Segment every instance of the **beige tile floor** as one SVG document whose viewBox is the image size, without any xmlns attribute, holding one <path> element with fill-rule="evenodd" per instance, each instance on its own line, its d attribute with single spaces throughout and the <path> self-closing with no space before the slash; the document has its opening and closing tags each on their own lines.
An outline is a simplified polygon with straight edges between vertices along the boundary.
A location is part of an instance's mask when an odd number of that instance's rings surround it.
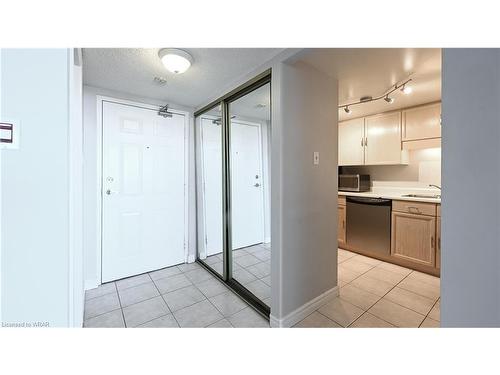
<svg viewBox="0 0 500 375">
<path fill-rule="evenodd" d="M 105 284 L 86 292 L 84 327 L 269 327 L 269 323 L 224 285 L 198 264 L 184 264 Z M 339 249 L 338 257 L 339 297 L 322 306 L 295 326 L 299 327 L 439 327 L 440 315 L 440 282 L 439 278 Z M 253 289 L 267 297 L 270 283 L 267 272 L 261 273 L 258 267 L 251 274 L 252 266 L 269 261 L 263 253 L 258 253 L 264 258 L 256 263 L 250 258 L 240 263 L 239 269 L 252 275 L 244 284 L 256 284 Z M 248 255 L 255 256 L 260 249 L 252 249 L 246 254 L 241 253 L 242 257 Z"/>
<path fill-rule="evenodd" d="M 271 277 L 270 279 L 271 267 L 270 263 L 271 259 L 270 243 L 264 243 L 252 246 L 233 251 L 233 277 L 261 300 L 268 305 L 270 304 L 271 288 Z M 222 275 L 223 259 L 222 254 L 217 254 L 208 257 L 205 261 L 208 265 L 218 273 Z"/>
<path fill-rule="evenodd" d="M 429 275 L 353 253 L 339 248 L 338 255 L 338 268 L 339 296 L 321 307 L 294 327 L 408 327 L 435 328 L 440 326 L 440 278 Z"/>
<path fill-rule="evenodd" d="M 85 300 L 84 327 L 119 328 L 139 327 L 143 328 L 182 327 L 269 327 L 269 322 L 260 315 L 228 288 L 197 263 L 191 263 L 170 267 L 153 272 L 113 282 L 107 283 L 86 292 Z"/>
</svg>

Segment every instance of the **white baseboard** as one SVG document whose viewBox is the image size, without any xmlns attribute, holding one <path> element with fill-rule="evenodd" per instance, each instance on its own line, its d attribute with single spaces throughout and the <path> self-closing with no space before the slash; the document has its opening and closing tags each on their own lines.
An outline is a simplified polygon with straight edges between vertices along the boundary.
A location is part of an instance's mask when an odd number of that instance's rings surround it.
<svg viewBox="0 0 500 375">
<path fill-rule="evenodd" d="M 270 243 L 271 242 L 271 238 L 270 237 L 266 237 L 264 240 L 264 243 Z"/>
<path fill-rule="evenodd" d="M 96 279 L 92 279 L 94 280 L 85 280 L 84 285 L 84 291 L 96 288 L 100 285 L 100 282 Z"/>
<path fill-rule="evenodd" d="M 192 263 L 196 261 L 196 255 L 194 254 L 190 254 L 188 257 L 188 258 L 187 262 L 190 263 Z"/>
<path fill-rule="evenodd" d="M 334 286 L 336 287 L 330 289 L 313 299 L 301 306 L 284 317 L 280 319 L 272 315 L 270 317 L 270 323 L 271 327 L 282 328 L 287 328 L 293 326 L 305 318 L 321 306 L 338 296 L 338 286 Z"/>
</svg>

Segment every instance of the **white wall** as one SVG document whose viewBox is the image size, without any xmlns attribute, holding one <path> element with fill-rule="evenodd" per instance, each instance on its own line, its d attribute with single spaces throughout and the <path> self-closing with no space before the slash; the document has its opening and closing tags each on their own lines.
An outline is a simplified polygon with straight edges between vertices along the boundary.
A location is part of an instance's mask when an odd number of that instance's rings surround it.
<svg viewBox="0 0 500 375">
<path fill-rule="evenodd" d="M 443 118 L 442 143 L 443 185 L 442 218 L 441 325 L 445 327 L 500 327 L 500 202 L 499 195 L 500 173 L 500 55 L 499 49 L 445 49 L 443 55 L 442 114 Z"/>
<path fill-rule="evenodd" d="M 98 211 L 98 201 L 100 193 L 98 189 L 100 178 L 97 173 L 97 157 L 98 153 L 97 136 L 97 96 L 101 95 L 119 99 L 129 100 L 152 105 L 163 105 L 167 103 L 155 99 L 132 96 L 124 93 L 88 86 L 84 86 L 83 111 L 84 130 L 83 134 L 84 140 L 84 269 L 85 289 L 93 288 L 101 284 L 101 272 L 98 268 L 99 246 L 100 240 L 97 229 L 99 220 Z M 194 130 L 192 108 L 184 107 L 169 103 L 170 108 L 189 112 L 190 135 L 189 148 L 189 238 L 188 250 L 190 261 L 194 261 L 196 252 L 196 213 L 194 167 Z"/>
<path fill-rule="evenodd" d="M 1 111 L 4 118 L 18 119 L 21 125 L 20 146 L 19 150 L 2 150 L 1 171 L 1 233 L 2 267 L 1 271 L 2 285 L 2 322 L 29 323 L 38 322 L 47 323 L 53 327 L 70 325 L 70 293 L 68 280 L 70 273 L 69 201 L 70 197 L 69 116 L 69 49 L 3 49 L 1 57 Z"/>
<path fill-rule="evenodd" d="M 279 69 L 273 70 L 272 181 L 272 300 L 271 319 L 273 324 L 286 326 L 294 323 L 303 307 L 324 294 L 336 295 L 337 277 L 337 126 L 338 119 L 337 102 L 337 81 L 299 61 L 287 64 L 280 64 Z M 313 154 L 317 150 L 320 154 L 320 165 L 313 165 Z"/>
<path fill-rule="evenodd" d="M 409 151 L 409 161 L 408 165 L 390 165 L 368 166 L 350 166 L 342 167 L 342 173 L 356 173 L 369 174 L 372 181 L 395 182 L 413 182 L 416 187 L 419 186 L 426 187 L 430 184 L 434 184 L 441 185 L 441 148 L 431 148 L 427 149 L 413 150 Z"/>
</svg>

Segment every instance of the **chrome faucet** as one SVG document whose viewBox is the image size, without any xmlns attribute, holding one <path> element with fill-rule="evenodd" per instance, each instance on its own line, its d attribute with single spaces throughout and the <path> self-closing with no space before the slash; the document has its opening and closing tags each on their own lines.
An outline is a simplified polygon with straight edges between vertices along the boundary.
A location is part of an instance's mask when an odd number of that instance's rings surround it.
<svg viewBox="0 0 500 375">
<path fill-rule="evenodd" d="M 434 187 L 439 189 L 440 190 L 441 190 L 441 186 L 439 186 L 434 184 L 430 184 L 427 186 L 432 187 Z"/>
</svg>

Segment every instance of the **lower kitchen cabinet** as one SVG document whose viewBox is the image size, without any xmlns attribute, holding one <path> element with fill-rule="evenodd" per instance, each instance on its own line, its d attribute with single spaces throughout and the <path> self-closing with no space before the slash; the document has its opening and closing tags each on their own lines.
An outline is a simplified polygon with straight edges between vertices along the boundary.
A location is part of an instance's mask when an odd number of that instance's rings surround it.
<svg viewBox="0 0 500 375">
<path fill-rule="evenodd" d="M 341 246 L 345 244 L 346 240 L 346 206 L 343 206 L 339 205 L 338 208 L 338 245 Z"/>
<path fill-rule="evenodd" d="M 415 214 L 392 211 L 392 225 L 391 254 L 393 257 L 400 258 L 417 263 L 433 267 L 435 266 L 436 252 L 436 217 L 418 214 Z"/>
<path fill-rule="evenodd" d="M 441 217 L 437 217 L 436 222 L 436 268 L 440 269 L 441 261 L 440 262 L 441 256 Z"/>
</svg>

